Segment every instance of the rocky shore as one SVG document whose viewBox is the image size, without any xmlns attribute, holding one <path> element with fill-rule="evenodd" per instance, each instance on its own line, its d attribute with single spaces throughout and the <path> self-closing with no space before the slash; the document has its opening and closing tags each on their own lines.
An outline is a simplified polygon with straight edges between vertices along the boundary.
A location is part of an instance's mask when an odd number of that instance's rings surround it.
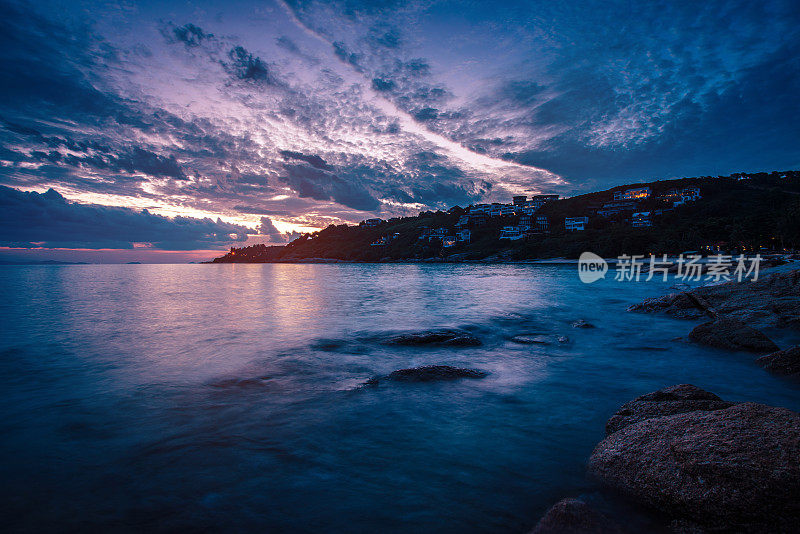
<svg viewBox="0 0 800 534">
<path fill-rule="evenodd" d="M 690 341 L 719 349 L 751 352 L 766 355 L 758 360 L 758 364 L 765 369 L 776 374 L 800 377 L 800 348 L 796 347 L 783 350 L 760 329 L 785 329 L 800 330 L 800 270 L 796 269 L 790 271 L 771 274 L 756 281 L 732 282 L 664 295 L 629 307 L 628 311 L 646 313 L 659 313 L 687 320 L 712 319 L 696 326 L 687 336 Z"/>
<path fill-rule="evenodd" d="M 787 409 L 752 403 L 732 403 L 692 385 L 683 384 L 666 388 L 637 398 L 621 407 L 608 421 L 606 427 L 607 437 L 596 446 L 588 462 L 588 472 L 604 486 L 663 517 L 665 532 L 757 532 L 761 533 L 794 532 L 800 515 L 800 415 Z M 532 532 L 537 533 L 583 533 L 626 532 L 623 528 L 581 501 L 570 499 L 559 502 L 549 510 Z"/>
<path fill-rule="evenodd" d="M 684 533 L 739 532 L 769 533 L 796 532 L 800 515 L 800 415 L 784 408 L 754 403 L 735 403 L 690 384 L 679 384 L 637 397 L 621 406 L 606 422 L 606 437 L 595 448 L 588 461 L 587 472 L 611 493 L 652 512 L 665 532 Z M 687 320 L 705 320 L 688 334 L 689 341 L 719 349 L 764 354 L 754 363 L 775 374 L 800 378 L 800 345 L 782 350 L 761 329 L 800 329 L 800 269 L 769 275 L 755 282 L 729 283 L 679 292 L 651 299 L 630 307 L 628 311 L 663 314 Z M 575 533 L 593 534 L 631 532 L 581 499 L 563 499 L 546 512 L 531 534 Z"/>
</svg>

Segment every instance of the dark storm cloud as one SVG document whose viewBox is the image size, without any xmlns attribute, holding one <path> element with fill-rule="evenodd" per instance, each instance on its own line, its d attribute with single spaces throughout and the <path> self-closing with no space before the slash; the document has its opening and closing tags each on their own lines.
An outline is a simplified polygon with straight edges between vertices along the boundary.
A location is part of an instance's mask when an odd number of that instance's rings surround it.
<svg viewBox="0 0 800 534">
<path fill-rule="evenodd" d="M 270 242 L 275 243 L 286 243 L 295 239 L 301 235 L 299 232 L 282 233 L 277 229 L 272 221 L 269 217 L 262 217 L 260 224 L 257 229 L 259 235 L 269 237 Z"/>
<path fill-rule="evenodd" d="M 237 78 L 246 81 L 274 85 L 278 82 L 272 75 L 270 69 L 265 62 L 258 57 L 253 55 L 241 46 L 234 46 L 228 53 L 228 57 L 230 61 L 223 63 L 226 69 L 230 73 Z"/>
<path fill-rule="evenodd" d="M 355 67 L 360 69 L 359 61 L 361 60 L 361 54 L 356 53 L 349 50 L 345 43 L 337 41 L 332 44 L 335 55 L 345 62 Z"/>
<path fill-rule="evenodd" d="M 303 161 L 318 169 L 327 170 L 332 170 L 332 167 L 321 157 L 317 155 L 308 155 L 293 151 L 287 150 L 281 150 L 280 154 L 286 158 Z"/>
<path fill-rule="evenodd" d="M 52 188 L 45 193 L 23 192 L 0 185 L 0 246 L 27 248 L 35 247 L 60 248 L 132 248 L 134 243 L 150 243 L 156 248 L 168 250 L 180 250 L 224 248 L 232 242 L 246 241 L 249 228 L 214 220 L 183 217 L 169 218 L 126 208 L 70 203 Z"/>
<path fill-rule="evenodd" d="M 190 23 L 188 23 L 182 26 L 173 28 L 172 32 L 174 36 L 174 38 L 183 43 L 188 47 L 198 47 L 203 41 L 214 37 L 213 34 L 206 33 L 201 28 Z"/>
<path fill-rule="evenodd" d="M 336 174 L 313 167 L 304 165 L 285 164 L 286 175 L 280 178 L 301 197 L 306 197 L 321 201 L 332 200 L 350 208 L 362 211 L 373 211 L 379 209 L 381 203 L 366 190 L 365 186 L 351 176 L 349 180 L 342 178 Z"/>
</svg>

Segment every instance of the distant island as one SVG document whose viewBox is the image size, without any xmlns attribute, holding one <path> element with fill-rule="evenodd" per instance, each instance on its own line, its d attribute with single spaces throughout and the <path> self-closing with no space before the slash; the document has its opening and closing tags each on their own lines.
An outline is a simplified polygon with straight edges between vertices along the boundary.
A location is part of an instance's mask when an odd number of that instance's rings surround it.
<svg viewBox="0 0 800 534">
<path fill-rule="evenodd" d="M 425 211 L 413 217 L 365 220 L 359 225 L 332 225 L 322 230 L 304 235 L 285 245 L 272 246 L 261 244 L 236 248 L 208 263 L 347 262 L 462 261 L 517 261 L 559 257 L 574 258 L 588 250 L 605 257 L 616 257 L 622 254 L 677 254 L 688 250 L 711 254 L 720 252 L 743 253 L 795 251 L 800 247 L 800 170 L 765 173 L 742 173 L 717 177 L 708 176 L 632 184 L 564 199 L 554 195 L 516 196 L 512 202 L 453 207 L 446 211 Z"/>
</svg>

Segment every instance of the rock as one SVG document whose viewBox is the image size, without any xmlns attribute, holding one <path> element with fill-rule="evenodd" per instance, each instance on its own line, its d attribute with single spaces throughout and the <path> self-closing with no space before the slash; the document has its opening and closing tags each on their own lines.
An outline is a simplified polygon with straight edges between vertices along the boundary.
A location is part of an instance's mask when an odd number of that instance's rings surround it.
<svg viewBox="0 0 800 534">
<path fill-rule="evenodd" d="M 396 345 L 414 346 L 425 345 L 454 346 L 478 346 L 482 344 L 478 338 L 467 332 L 459 330 L 446 329 L 413 333 L 407 333 L 394 336 L 388 339 L 385 343 Z"/>
<path fill-rule="evenodd" d="M 432 365 L 398 370 L 384 376 L 372 378 L 365 383 L 365 385 L 376 385 L 383 381 L 416 382 L 446 381 L 467 378 L 475 379 L 488 376 L 487 372 L 481 370 L 455 367 L 444 365 Z"/>
<path fill-rule="evenodd" d="M 800 429 L 800 415 L 790 410 L 751 403 L 743 403 L 715 411 L 698 411 L 648 419 L 625 427 L 609 435 L 594 449 L 589 462 L 589 471 L 608 486 L 630 497 L 639 503 L 659 510 L 674 518 L 688 519 L 707 529 L 743 532 L 794 532 L 800 517 Z"/>
<path fill-rule="evenodd" d="M 765 369 L 775 374 L 779 375 L 796 376 L 800 377 L 800 346 L 796 346 L 789 349 L 772 353 L 757 359 L 756 363 Z"/>
<path fill-rule="evenodd" d="M 595 325 L 592 324 L 582 319 L 574 322 L 570 325 L 574 328 L 595 328 Z"/>
<path fill-rule="evenodd" d="M 646 300 L 627 309 L 630 311 L 663 313 L 677 318 L 696 319 L 704 317 L 707 313 L 697 302 L 707 302 L 719 316 L 737 319 L 755 328 L 785 327 L 800 329 L 800 270 L 795 270 L 763 276 L 756 281 L 730 282 L 713 286 L 701 287 L 695 289 Z"/>
<path fill-rule="evenodd" d="M 681 292 L 666 295 L 659 297 L 647 299 L 641 303 L 630 306 L 626 311 L 652 313 L 661 313 L 678 318 L 689 319 L 698 319 L 706 316 L 706 312 L 696 304 L 696 302 L 688 296 L 687 292 Z"/>
<path fill-rule="evenodd" d="M 521 335 L 513 336 L 510 340 L 515 343 L 524 344 L 533 344 L 550 345 L 553 341 L 551 337 L 547 335 L 541 335 L 534 334 L 530 335 Z"/>
<path fill-rule="evenodd" d="M 711 411 L 731 407 L 733 403 L 725 401 L 711 393 L 689 384 L 680 384 L 641 396 L 623 405 L 608 421 L 606 425 L 606 433 L 610 434 L 633 424 L 652 418 L 696 411 Z"/>
<path fill-rule="evenodd" d="M 510 337 L 510 341 L 521 344 L 531 344 L 550 345 L 555 343 L 564 344 L 571 342 L 567 336 L 560 336 L 544 334 L 523 334 Z"/>
<path fill-rule="evenodd" d="M 760 353 L 771 352 L 779 350 L 778 346 L 764 334 L 758 330 L 750 327 L 738 320 L 727 318 L 721 318 L 714 321 L 707 322 L 697 326 L 690 332 L 689 337 L 692 341 L 714 347 L 732 350 L 739 350 Z"/>
<path fill-rule="evenodd" d="M 621 534 L 622 530 L 614 523 L 581 500 L 568 498 L 560 501 L 551 507 L 537 524 L 530 534 Z"/>
</svg>

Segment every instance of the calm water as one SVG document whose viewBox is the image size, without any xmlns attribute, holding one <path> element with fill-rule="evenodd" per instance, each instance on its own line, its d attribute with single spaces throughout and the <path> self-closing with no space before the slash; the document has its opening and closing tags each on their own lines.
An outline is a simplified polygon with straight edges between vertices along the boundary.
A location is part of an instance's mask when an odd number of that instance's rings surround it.
<svg viewBox="0 0 800 534">
<path fill-rule="evenodd" d="M 624 312 L 627 305 L 664 292 L 669 284 L 600 282 L 587 287 L 578 281 L 574 266 L 334 265 L 105 265 L 0 267 L 0 337 L 0 508 L 4 528 L 14 531 L 113 530 L 181 530 L 295 532 L 525 532 L 550 504 L 565 496 L 597 495 L 597 488 L 584 477 L 584 462 L 603 434 L 604 422 L 620 405 L 635 396 L 675 383 L 691 382 L 731 400 L 749 400 L 800 409 L 797 385 L 765 373 L 752 363 L 754 356 L 705 349 L 672 340 L 688 333 L 693 323 Z M 489 370 L 488 379 L 434 384 L 392 384 L 364 390 L 355 387 L 369 377 L 421 364 L 448 364 Z M 460 349 L 389 348 L 374 340 L 387 332 L 461 326 L 483 339 L 483 347 Z M 526 332 L 569 335 L 570 344 L 545 346 L 516 345 L 507 338 Z M 597 329 L 572 329 L 570 323 L 579 318 L 597 324 Z M 784 332 L 774 334 L 780 345 L 799 341 Z"/>
</svg>

